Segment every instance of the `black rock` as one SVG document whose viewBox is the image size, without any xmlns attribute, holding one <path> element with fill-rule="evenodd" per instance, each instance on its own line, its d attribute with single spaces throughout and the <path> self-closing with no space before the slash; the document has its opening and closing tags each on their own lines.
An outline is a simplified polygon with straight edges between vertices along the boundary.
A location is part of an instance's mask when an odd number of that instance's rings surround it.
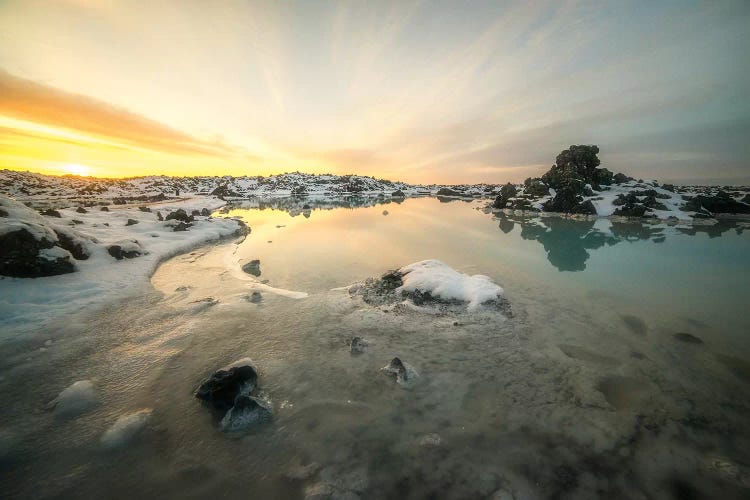
<svg viewBox="0 0 750 500">
<path fill-rule="evenodd" d="M 108 207 L 106 206 L 102 206 L 99 211 L 108 212 L 110 211 Z"/>
<path fill-rule="evenodd" d="M 128 259 L 137 257 L 141 255 L 141 252 L 138 250 L 123 250 L 121 245 L 114 244 L 107 247 L 107 250 L 110 255 L 118 260 L 122 260 L 124 258 Z"/>
<path fill-rule="evenodd" d="M 148 213 L 152 212 L 151 208 L 146 206 L 139 206 L 138 208 L 141 212 L 145 212 Z"/>
<path fill-rule="evenodd" d="M 184 209 L 179 209 L 175 211 L 168 214 L 165 218 L 165 220 L 176 220 L 184 222 L 189 223 L 194 221 L 194 217 L 188 215 Z"/>
<path fill-rule="evenodd" d="M 247 263 L 242 266 L 242 270 L 247 273 L 256 277 L 261 276 L 260 264 L 260 260 L 256 259 Z"/>
<path fill-rule="evenodd" d="M 227 370 L 219 370 L 214 373 L 208 378 L 202 382 L 195 393 L 195 397 L 202 400 L 218 411 L 224 412 L 233 407 L 238 396 L 250 394 L 257 384 L 257 372 L 251 365 L 244 365 L 230 368 Z"/>
<path fill-rule="evenodd" d="M 221 421 L 221 429 L 226 432 L 234 432 L 247 430 L 257 425 L 269 423 L 273 420 L 273 413 L 266 403 L 257 398 L 246 395 L 240 395 L 234 400 L 234 404 L 227 412 Z"/>
<path fill-rule="evenodd" d="M 129 226 L 134 225 L 139 223 L 139 221 L 134 219 L 128 219 L 126 225 L 127 226 Z"/>
<path fill-rule="evenodd" d="M 52 217 L 61 218 L 61 214 L 56 210 L 52 209 L 47 209 L 39 213 L 44 216 L 47 216 Z"/>
<path fill-rule="evenodd" d="M 79 213 L 83 214 L 88 213 L 88 212 L 89 211 L 82 207 L 78 207 L 76 210 L 77 213 Z"/>
<path fill-rule="evenodd" d="M 464 193 L 448 188 L 443 187 L 438 190 L 437 195 L 440 196 L 449 196 L 460 197 L 465 196 Z"/>
<path fill-rule="evenodd" d="M 25 278 L 30 278 L 63 274 L 74 272 L 75 268 L 67 257 L 49 259 L 38 256 L 40 250 L 52 248 L 55 243 L 44 238 L 37 240 L 32 233 L 25 228 L 21 228 L 0 235 L 0 275 Z"/>
</svg>

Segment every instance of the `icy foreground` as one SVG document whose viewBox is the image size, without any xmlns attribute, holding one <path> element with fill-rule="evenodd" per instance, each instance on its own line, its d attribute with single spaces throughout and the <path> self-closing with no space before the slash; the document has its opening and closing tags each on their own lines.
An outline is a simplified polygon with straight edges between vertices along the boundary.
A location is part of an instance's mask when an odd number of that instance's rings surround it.
<svg viewBox="0 0 750 500">
<path fill-rule="evenodd" d="M 189 225 L 176 220 L 159 221 L 159 215 L 182 209 L 187 213 L 204 209 L 203 214 L 222 206 L 225 202 L 212 197 L 206 197 L 153 204 L 143 208 L 112 206 L 106 211 L 98 207 L 59 209 L 55 215 L 44 216 L 6 196 L 0 195 L 0 208 L 7 215 L 0 217 L 0 238 L 12 237 L 13 251 L 11 256 L 10 240 L 5 241 L 0 252 L 0 261 L 26 265 L 33 271 L 38 270 L 36 266 L 59 266 L 51 272 L 31 274 L 15 274 L 15 276 L 45 276 L 36 278 L 9 277 L 10 271 L 0 278 L 0 331 L 35 330 L 60 320 L 61 316 L 86 310 L 93 306 L 137 292 L 163 260 L 202 244 L 240 233 L 244 230 L 242 222 L 232 219 L 215 219 L 209 216 L 195 216 Z"/>
</svg>

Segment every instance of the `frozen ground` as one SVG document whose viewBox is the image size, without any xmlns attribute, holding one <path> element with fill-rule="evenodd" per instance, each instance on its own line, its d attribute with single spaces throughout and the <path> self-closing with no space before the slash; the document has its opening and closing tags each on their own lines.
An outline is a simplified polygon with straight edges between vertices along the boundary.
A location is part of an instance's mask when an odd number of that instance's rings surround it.
<svg viewBox="0 0 750 500">
<path fill-rule="evenodd" d="M 11 230 L 21 224 L 34 230 L 35 234 L 56 240 L 54 229 L 67 232 L 84 246 L 91 255 L 85 260 L 73 260 L 76 271 L 68 274 L 36 278 L 0 277 L 0 329 L 3 337 L 44 329 L 57 322 L 70 319 L 69 315 L 85 311 L 91 311 L 93 307 L 140 292 L 159 263 L 170 257 L 200 245 L 234 235 L 241 228 L 240 223 L 231 219 L 196 216 L 192 226 L 185 231 L 173 231 L 177 221 L 158 221 L 157 212 L 165 216 L 176 209 L 184 209 L 189 214 L 193 210 L 207 209 L 213 211 L 226 203 L 214 197 L 193 197 L 188 199 L 149 204 L 150 212 L 144 212 L 133 206 L 110 206 L 108 211 L 101 211 L 99 206 L 87 207 L 85 213 L 78 213 L 74 207 L 58 210 L 61 218 L 39 215 L 34 211 L 22 208 L 21 218 L 11 216 L 0 218 L 0 232 Z M 118 260 L 107 251 L 109 246 L 119 244 L 124 251 L 134 250 L 142 255 Z M 56 246 L 44 252 L 68 253 Z M 0 204 L 11 205 L 12 201 L 0 196 Z M 130 219 L 138 223 L 128 225 Z"/>
</svg>

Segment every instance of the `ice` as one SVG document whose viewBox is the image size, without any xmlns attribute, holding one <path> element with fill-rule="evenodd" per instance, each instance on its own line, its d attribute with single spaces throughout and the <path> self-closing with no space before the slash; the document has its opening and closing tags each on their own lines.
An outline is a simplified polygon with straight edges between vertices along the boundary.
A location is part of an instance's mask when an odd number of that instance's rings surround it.
<svg viewBox="0 0 750 500">
<path fill-rule="evenodd" d="M 136 412 L 119 417 L 115 423 L 104 433 L 100 441 L 103 447 L 109 449 L 119 448 L 129 443 L 145 426 L 151 417 L 152 409 L 143 409 Z"/>
<path fill-rule="evenodd" d="M 482 275 L 470 276 L 456 271 L 449 266 L 437 260 L 425 260 L 402 267 L 399 271 L 402 275 L 403 284 L 396 290 L 412 292 L 416 290 L 423 292 L 429 292 L 432 296 L 446 300 L 455 300 L 468 303 L 467 310 L 475 310 L 483 303 L 500 299 L 504 294 L 504 290 L 493 282 L 489 277 Z"/>
</svg>

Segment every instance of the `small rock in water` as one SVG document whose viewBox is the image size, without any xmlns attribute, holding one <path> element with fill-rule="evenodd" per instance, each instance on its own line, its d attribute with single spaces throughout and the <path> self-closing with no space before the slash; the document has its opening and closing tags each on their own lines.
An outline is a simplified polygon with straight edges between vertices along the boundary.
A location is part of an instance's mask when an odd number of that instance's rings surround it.
<svg viewBox="0 0 750 500">
<path fill-rule="evenodd" d="M 150 418 L 152 413 L 152 409 L 144 409 L 133 413 L 119 417 L 115 423 L 105 432 L 100 441 L 103 447 L 110 449 L 119 448 L 128 443 L 140 433 Z"/>
<path fill-rule="evenodd" d="M 219 370 L 214 373 L 207 379 L 203 381 L 195 393 L 195 397 L 204 401 L 218 411 L 226 411 L 233 407 L 238 396 L 247 395 L 255 388 L 257 381 L 257 372 L 250 363 L 237 366 L 232 366 Z"/>
<path fill-rule="evenodd" d="M 98 403 L 96 392 L 91 381 L 87 380 L 82 380 L 74 383 L 65 389 L 53 400 L 49 403 L 48 408 L 53 409 L 55 414 L 62 417 L 69 417 L 81 414 L 90 409 Z"/>
<path fill-rule="evenodd" d="M 234 405 L 225 415 L 222 419 L 220 425 L 222 430 L 226 432 L 232 432 L 245 430 L 249 427 L 257 425 L 271 422 L 273 418 L 273 414 L 267 404 L 257 398 L 244 395 L 240 395 L 234 401 Z"/>
<path fill-rule="evenodd" d="M 682 333 L 677 333 L 673 335 L 674 339 L 681 342 L 693 344 L 703 344 L 704 342 L 699 338 L 688 333 L 684 333 L 680 332 Z"/>
<path fill-rule="evenodd" d="M 397 383 L 404 387 L 410 387 L 418 376 L 418 374 L 414 368 L 407 364 L 402 362 L 399 357 L 395 357 L 388 365 L 382 368 L 382 371 L 390 375 L 394 375 Z"/>
<path fill-rule="evenodd" d="M 350 352 L 353 354 L 359 354 L 363 353 L 367 350 L 368 342 L 359 336 L 356 336 L 351 339 L 350 344 Z"/>
<path fill-rule="evenodd" d="M 254 259 L 247 263 L 242 266 L 242 270 L 246 273 L 258 277 L 261 275 L 260 264 L 260 260 Z"/>
</svg>

